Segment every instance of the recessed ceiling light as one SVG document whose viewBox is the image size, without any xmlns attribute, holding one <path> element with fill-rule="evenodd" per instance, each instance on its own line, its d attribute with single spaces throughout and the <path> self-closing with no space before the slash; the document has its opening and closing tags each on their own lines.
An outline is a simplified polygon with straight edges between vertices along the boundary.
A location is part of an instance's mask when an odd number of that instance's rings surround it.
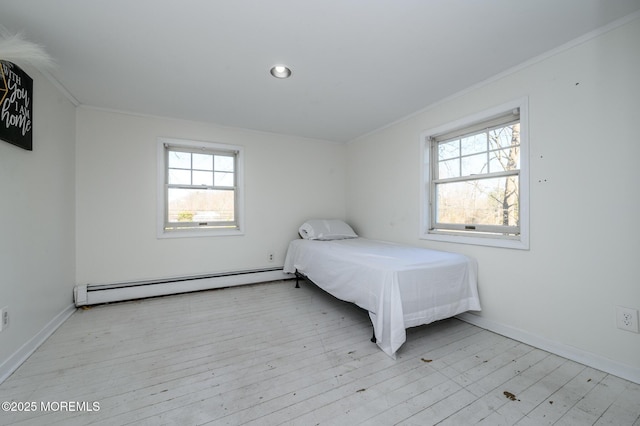
<svg viewBox="0 0 640 426">
<path fill-rule="evenodd" d="M 291 69 L 284 65 L 275 65 L 271 68 L 270 72 L 272 76 L 277 77 L 275 78 L 283 79 L 287 78 L 291 76 Z"/>
</svg>

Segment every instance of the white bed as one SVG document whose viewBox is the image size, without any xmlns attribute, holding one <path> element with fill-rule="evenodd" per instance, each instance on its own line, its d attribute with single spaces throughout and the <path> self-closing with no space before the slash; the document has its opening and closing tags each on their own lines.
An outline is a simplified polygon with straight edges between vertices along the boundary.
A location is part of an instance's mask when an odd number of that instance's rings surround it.
<svg viewBox="0 0 640 426">
<path fill-rule="evenodd" d="M 301 273 L 322 289 L 342 300 L 351 302 L 368 311 L 373 325 L 376 342 L 383 351 L 392 357 L 406 340 L 406 328 L 412 327 L 451 317 L 463 312 L 481 309 L 477 289 L 477 265 L 475 260 L 463 255 L 356 237 L 342 239 L 300 239 L 291 242 L 285 259 L 284 272 Z"/>
</svg>

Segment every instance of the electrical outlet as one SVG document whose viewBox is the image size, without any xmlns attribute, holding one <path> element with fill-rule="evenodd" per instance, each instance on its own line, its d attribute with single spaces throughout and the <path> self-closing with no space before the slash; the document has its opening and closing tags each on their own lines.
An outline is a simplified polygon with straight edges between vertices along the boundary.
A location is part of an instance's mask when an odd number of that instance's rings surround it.
<svg viewBox="0 0 640 426">
<path fill-rule="evenodd" d="M 269 262 L 273 262 L 274 260 L 274 255 L 273 253 L 269 253 L 268 256 L 268 260 Z"/>
<path fill-rule="evenodd" d="M 3 307 L 0 311 L 0 331 L 2 331 L 8 327 L 9 323 L 9 314 L 8 307 Z"/>
<path fill-rule="evenodd" d="M 616 306 L 616 323 L 618 328 L 624 330 L 639 333 L 638 314 L 638 310 L 619 306 Z"/>
</svg>

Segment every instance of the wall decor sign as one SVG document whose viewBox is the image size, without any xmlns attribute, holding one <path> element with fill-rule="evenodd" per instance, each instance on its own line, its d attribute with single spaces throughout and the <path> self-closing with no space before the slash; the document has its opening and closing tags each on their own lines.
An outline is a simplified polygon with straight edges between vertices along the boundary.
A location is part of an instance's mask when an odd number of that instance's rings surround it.
<svg viewBox="0 0 640 426">
<path fill-rule="evenodd" d="M 15 145 L 29 151 L 33 149 L 32 141 L 33 125 L 32 103 L 33 89 L 33 79 L 28 75 L 19 67 L 13 63 L 5 60 L 0 60 L 0 139 Z"/>
</svg>

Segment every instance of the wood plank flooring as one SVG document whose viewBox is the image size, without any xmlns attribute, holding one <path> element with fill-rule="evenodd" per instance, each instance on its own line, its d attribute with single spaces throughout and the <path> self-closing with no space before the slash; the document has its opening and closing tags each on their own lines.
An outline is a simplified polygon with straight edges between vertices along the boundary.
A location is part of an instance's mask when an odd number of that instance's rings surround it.
<svg viewBox="0 0 640 426">
<path fill-rule="evenodd" d="M 5 425 L 202 425 L 435 425 L 640 425 L 640 386 L 452 318 L 408 331 L 408 339 L 393 361 L 369 341 L 372 327 L 366 311 L 339 301 L 305 281 L 298 290 L 290 280 L 277 282 L 98 306 L 75 312 L 0 388 L 0 402 L 35 403 L 33 412 L 0 412 L 0 424 Z"/>
</svg>

